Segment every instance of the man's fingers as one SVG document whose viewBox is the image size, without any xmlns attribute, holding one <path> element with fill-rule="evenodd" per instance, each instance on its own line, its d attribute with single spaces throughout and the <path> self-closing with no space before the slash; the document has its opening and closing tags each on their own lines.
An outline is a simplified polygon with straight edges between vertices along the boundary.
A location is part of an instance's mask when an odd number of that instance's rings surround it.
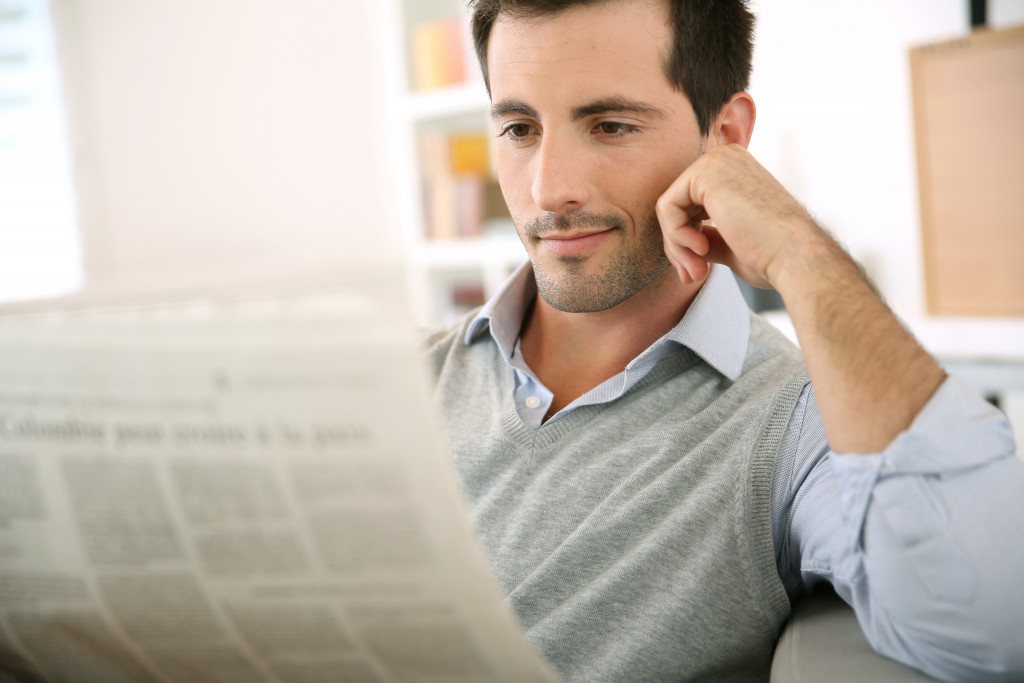
<svg viewBox="0 0 1024 683">
<path fill-rule="evenodd" d="M 708 261 L 689 250 L 668 248 L 665 249 L 669 260 L 683 284 L 688 284 L 705 279 L 710 269 Z"/>
<path fill-rule="evenodd" d="M 666 255 L 685 284 L 702 280 L 706 277 L 709 269 L 707 260 L 704 256 L 710 248 L 707 239 L 701 232 L 687 225 L 664 231 L 664 247 Z"/>
<path fill-rule="evenodd" d="M 705 257 L 710 247 L 707 239 L 702 233 L 703 223 L 708 217 L 706 210 L 691 197 L 691 172 L 684 172 L 659 199 L 656 205 L 656 212 L 663 234 L 666 254 L 684 284 L 700 281 L 707 277 L 709 266 Z"/>
<path fill-rule="evenodd" d="M 671 243 L 677 246 L 691 251 L 701 256 L 706 256 L 710 248 L 710 244 L 708 238 L 700 230 L 689 225 L 682 225 L 673 229 L 665 230 L 663 227 L 663 235 L 666 241 Z"/>
<path fill-rule="evenodd" d="M 702 233 L 708 241 L 709 247 L 707 257 L 710 261 L 727 265 L 729 261 L 733 260 L 732 252 L 722 237 L 717 227 L 709 225 L 704 228 Z"/>
<path fill-rule="evenodd" d="M 705 212 L 703 207 L 691 197 L 691 186 L 692 166 L 679 176 L 659 198 L 655 206 L 657 216 L 663 228 L 690 224 L 692 219 Z"/>
<path fill-rule="evenodd" d="M 713 263 L 720 263 L 726 265 L 738 276 L 750 285 L 760 288 L 771 288 L 772 286 L 764 276 L 741 263 L 722 237 L 718 229 L 711 225 L 705 225 L 703 234 L 708 241 L 709 246 L 706 256 L 707 261 Z"/>
</svg>

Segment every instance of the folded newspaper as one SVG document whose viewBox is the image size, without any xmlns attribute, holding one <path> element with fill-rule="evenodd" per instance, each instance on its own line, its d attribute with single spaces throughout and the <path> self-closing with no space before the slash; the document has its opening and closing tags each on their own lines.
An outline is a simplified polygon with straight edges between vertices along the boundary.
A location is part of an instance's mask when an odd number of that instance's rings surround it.
<svg viewBox="0 0 1024 683">
<path fill-rule="evenodd" d="M 538 682 L 558 679 L 528 645 L 491 576 L 474 537 L 430 407 L 428 386 L 400 298 L 401 275 L 385 268 L 351 275 L 346 281 L 307 281 L 266 295 L 254 286 L 215 296 L 152 296 L 144 303 L 82 301 L 0 315 L 0 681 L 219 683 Z"/>
</svg>

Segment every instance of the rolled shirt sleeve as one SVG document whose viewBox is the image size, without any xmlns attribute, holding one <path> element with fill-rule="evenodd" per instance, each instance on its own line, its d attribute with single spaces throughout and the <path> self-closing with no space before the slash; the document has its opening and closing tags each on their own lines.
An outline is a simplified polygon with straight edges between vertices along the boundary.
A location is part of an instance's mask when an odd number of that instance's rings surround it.
<svg viewBox="0 0 1024 683">
<path fill-rule="evenodd" d="M 955 377 L 944 382 L 909 427 L 881 453 L 839 455 L 829 451 L 811 387 L 791 428 L 799 431 L 788 495 L 780 569 L 789 566 L 806 588 L 827 580 L 854 609 L 866 636 L 877 651 L 945 681 L 1024 680 L 1024 462 L 1017 458 L 1011 427 L 1003 415 Z"/>
</svg>

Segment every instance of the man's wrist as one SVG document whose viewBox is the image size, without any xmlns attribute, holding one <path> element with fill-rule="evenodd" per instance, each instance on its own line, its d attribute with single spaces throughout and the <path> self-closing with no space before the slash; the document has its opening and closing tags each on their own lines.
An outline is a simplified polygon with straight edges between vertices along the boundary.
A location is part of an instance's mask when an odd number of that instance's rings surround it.
<svg viewBox="0 0 1024 683">
<path fill-rule="evenodd" d="M 820 280 L 835 280 L 840 273 L 849 269 L 857 270 L 851 259 L 835 240 L 809 217 L 794 216 L 783 229 L 789 238 L 776 257 L 768 266 L 767 279 L 786 301 L 789 296 L 805 293 L 810 289 L 814 289 Z"/>
</svg>

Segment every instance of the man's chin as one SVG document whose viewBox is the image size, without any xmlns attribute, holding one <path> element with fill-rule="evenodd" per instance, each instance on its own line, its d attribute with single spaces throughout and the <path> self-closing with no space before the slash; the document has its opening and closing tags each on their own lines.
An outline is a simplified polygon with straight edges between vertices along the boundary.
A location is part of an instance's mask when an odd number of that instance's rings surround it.
<svg viewBox="0 0 1024 683">
<path fill-rule="evenodd" d="M 571 281 L 571 278 L 563 278 L 558 283 L 538 278 L 537 282 L 538 294 L 550 307 L 565 313 L 595 313 L 611 309 L 630 298 L 635 292 L 618 288 L 611 288 L 594 283 L 592 278 L 587 282 Z"/>
<path fill-rule="evenodd" d="M 538 294 L 550 307 L 565 313 L 594 313 L 609 310 L 627 301 L 667 275 L 675 276 L 670 263 L 665 258 L 660 264 L 650 264 L 650 268 L 641 270 L 634 267 L 611 268 L 599 273 L 583 273 L 582 263 L 569 263 L 567 271 L 553 277 L 548 269 L 533 265 Z"/>
</svg>

